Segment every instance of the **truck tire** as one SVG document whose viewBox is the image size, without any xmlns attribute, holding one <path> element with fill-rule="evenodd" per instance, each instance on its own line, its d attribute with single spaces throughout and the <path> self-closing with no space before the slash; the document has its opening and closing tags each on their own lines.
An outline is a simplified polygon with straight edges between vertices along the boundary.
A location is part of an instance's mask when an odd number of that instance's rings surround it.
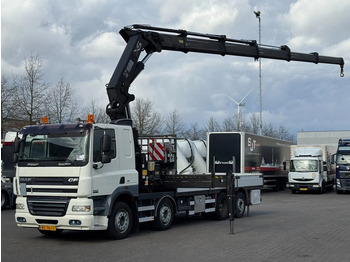
<svg viewBox="0 0 350 262">
<path fill-rule="evenodd" d="M 110 217 L 108 221 L 107 235 L 112 239 L 118 240 L 119 239 L 123 239 L 127 237 L 130 232 L 132 228 L 132 213 L 130 208 L 129 205 L 123 202 L 119 202 L 114 205 L 114 206 Z"/>
<path fill-rule="evenodd" d="M 235 197 L 235 217 L 239 218 L 243 217 L 245 212 L 246 202 L 245 197 L 242 192 L 238 192 Z"/>
<path fill-rule="evenodd" d="M 1 209 L 5 208 L 8 204 L 9 201 L 8 196 L 4 191 L 1 191 Z"/>
<path fill-rule="evenodd" d="M 155 219 L 155 224 L 154 226 L 156 230 L 166 230 L 170 228 L 173 222 L 174 218 L 174 208 L 171 202 L 168 198 L 166 198 L 162 200 L 158 206 L 157 213 Z"/>
<path fill-rule="evenodd" d="M 229 205 L 226 193 L 223 192 L 219 194 L 216 201 L 216 206 L 214 215 L 214 219 L 219 220 L 224 220 L 228 218 L 229 212 Z"/>
</svg>

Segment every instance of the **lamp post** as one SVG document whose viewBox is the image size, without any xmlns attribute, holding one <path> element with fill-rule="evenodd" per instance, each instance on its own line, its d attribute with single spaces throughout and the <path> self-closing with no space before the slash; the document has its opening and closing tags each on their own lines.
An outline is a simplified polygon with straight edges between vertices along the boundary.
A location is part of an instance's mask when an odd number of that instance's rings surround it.
<svg viewBox="0 0 350 262">
<path fill-rule="evenodd" d="M 259 97 L 260 101 L 260 127 L 259 132 L 261 136 L 262 134 L 262 89 L 261 72 L 261 58 L 259 58 L 259 89 L 260 93 Z M 260 18 L 261 12 L 259 11 L 254 11 L 254 15 L 255 13 L 257 20 L 258 18 L 259 28 L 259 45 L 261 45 L 261 16 Z"/>
</svg>

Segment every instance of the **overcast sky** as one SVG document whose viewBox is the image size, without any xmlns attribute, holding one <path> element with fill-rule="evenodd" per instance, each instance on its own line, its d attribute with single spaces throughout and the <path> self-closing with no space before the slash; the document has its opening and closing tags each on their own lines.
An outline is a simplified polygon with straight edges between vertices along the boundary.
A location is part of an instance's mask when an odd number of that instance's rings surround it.
<svg viewBox="0 0 350 262">
<path fill-rule="evenodd" d="M 43 59 L 46 80 L 55 83 L 63 77 L 71 84 L 84 107 L 93 99 L 103 108 L 108 102 L 105 88 L 126 45 L 118 32 L 122 27 L 133 24 L 148 24 L 155 26 L 222 35 L 236 39 L 259 40 L 258 20 L 253 11 L 261 10 L 261 40 L 263 44 L 278 46 L 287 44 L 293 52 L 317 52 L 321 55 L 343 57 L 345 61 L 345 78 L 340 78 L 340 66 L 262 59 L 262 94 L 263 124 L 269 122 L 276 126 L 283 125 L 296 135 L 297 131 L 315 131 L 350 130 L 350 68 L 348 64 L 350 60 L 350 0 L 225 0 L 216 1 L 204 0 L 127 0 L 59 0 L 1 0 L 1 72 L 6 75 L 23 73 L 24 68 L 23 59 L 34 52 Z M 148 61 L 144 70 L 131 86 L 130 91 L 138 98 L 149 98 L 154 104 L 154 109 L 164 114 L 176 109 L 187 123 L 195 122 L 204 127 L 210 117 L 215 117 L 219 123 L 229 115 L 237 112 L 237 105 L 228 99 L 227 94 L 239 102 L 251 88 L 256 87 L 244 101 L 243 113 L 248 117 L 252 113 L 259 113 L 259 63 L 250 58 L 171 52 L 164 51 L 153 55 Z"/>
</svg>

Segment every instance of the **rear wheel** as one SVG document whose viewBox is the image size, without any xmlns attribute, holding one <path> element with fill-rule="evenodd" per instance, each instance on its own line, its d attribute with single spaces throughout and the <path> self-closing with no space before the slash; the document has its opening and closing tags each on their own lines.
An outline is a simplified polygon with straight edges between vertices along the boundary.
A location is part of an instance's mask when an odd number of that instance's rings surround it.
<svg viewBox="0 0 350 262">
<path fill-rule="evenodd" d="M 110 217 L 108 223 L 107 235 L 111 238 L 114 239 L 122 239 L 126 237 L 130 233 L 132 226 L 132 213 L 130 208 L 126 203 L 122 202 L 118 202 L 114 206 Z"/>
<path fill-rule="evenodd" d="M 157 215 L 155 219 L 155 228 L 158 230 L 166 230 L 170 228 L 173 222 L 174 216 L 174 210 L 173 206 L 171 202 L 168 198 L 164 198 L 160 203 L 157 210 Z"/>
<path fill-rule="evenodd" d="M 235 197 L 235 217 L 240 218 L 244 216 L 245 209 L 246 205 L 246 202 L 245 197 L 242 192 L 238 192 Z"/>
<path fill-rule="evenodd" d="M 214 216 L 215 219 L 220 220 L 224 220 L 228 218 L 229 210 L 229 204 L 228 202 L 226 193 L 223 193 L 223 192 L 219 194 L 217 199 L 216 202 L 216 206 Z"/>
</svg>

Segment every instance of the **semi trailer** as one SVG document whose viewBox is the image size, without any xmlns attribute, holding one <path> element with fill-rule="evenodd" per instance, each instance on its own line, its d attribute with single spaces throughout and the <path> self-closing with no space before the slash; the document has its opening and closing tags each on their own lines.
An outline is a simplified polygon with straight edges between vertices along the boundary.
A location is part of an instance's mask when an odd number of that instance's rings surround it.
<svg viewBox="0 0 350 262">
<path fill-rule="evenodd" d="M 285 189 L 288 176 L 288 172 L 284 168 L 283 163 L 290 158 L 290 148 L 292 142 L 282 140 L 264 136 L 261 136 L 245 132 L 210 132 L 207 139 L 210 150 L 208 158 L 208 169 L 210 173 L 215 166 L 216 161 L 233 164 L 234 168 L 234 172 L 243 173 L 262 174 L 265 188 L 272 188 L 275 190 L 281 190 Z M 222 171 L 230 166 L 226 164 L 215 170 Z"/>
</svg>

